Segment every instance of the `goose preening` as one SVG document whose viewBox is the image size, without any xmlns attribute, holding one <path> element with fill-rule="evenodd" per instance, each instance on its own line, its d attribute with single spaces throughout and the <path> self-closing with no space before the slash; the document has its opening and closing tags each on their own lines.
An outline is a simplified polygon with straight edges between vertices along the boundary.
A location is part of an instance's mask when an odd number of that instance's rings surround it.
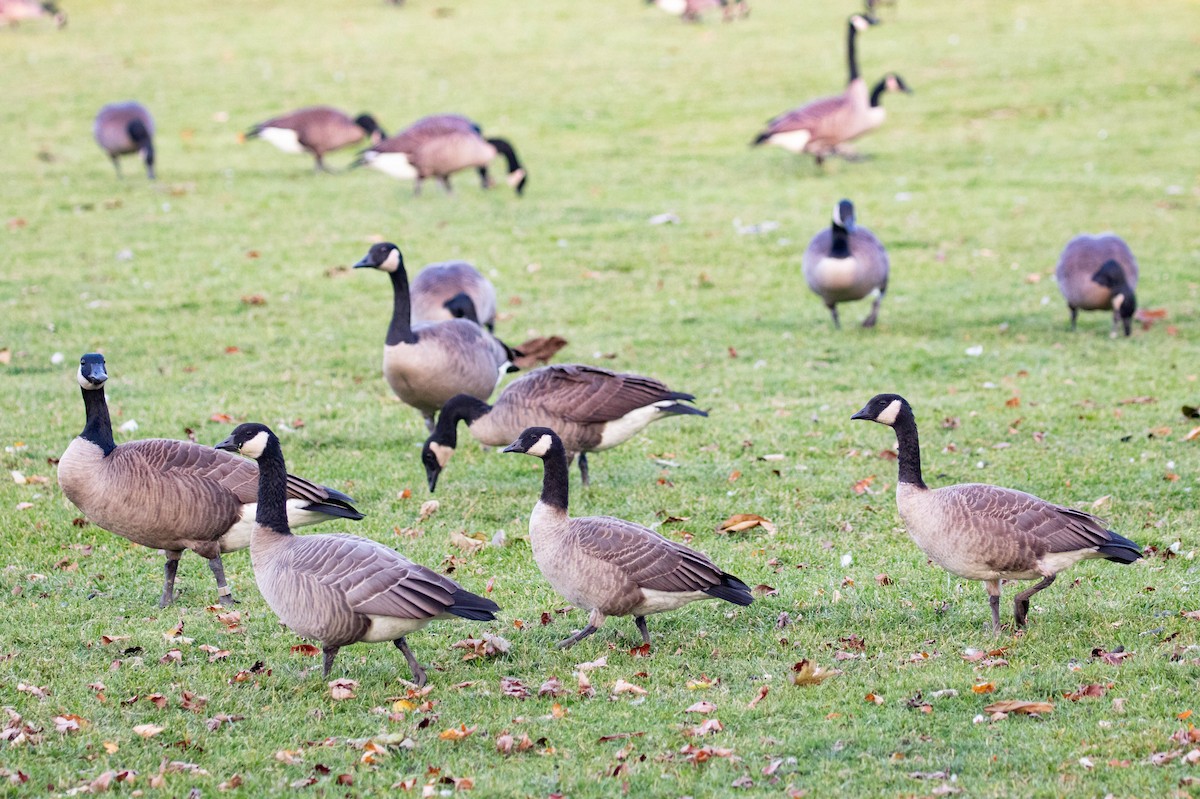
<svg viewBox="0 0 1200 799">
<path fill-rule="evenodd" d="M 53 20 L 57 28 L 61 29 L 67 25 L 67 16 L 52 2 L 42 2 L 38 0 L 0 0 L 0 24 L 7 26 L 17 26 L 22 22 L 42 18 L 49 18 Z"/>
<path fill-rule="evenodd" d="M 1119 324 L 1123 325 L 1124 336 L 1131 336 L 1132 320 L 1137 307 L 1135 291 L 1139 275 L 1138 264 L 1126 242 L 1114 234 L 1082 235 L 1075 237 L 1067 244 L 1060 257 L 1056 269 L 1057 282 L 1070 310 L 1071 330 L 1076 330 L 1078 310 L 1112 310 L 1112 327 L 1109 335 L 1116 338 Z"/>
<path fill-rule="evenodd" d="M 456 449 L 458 422 L 465 422 L 471 435 L 487 446 L 499 446 L 510 443 L 529 427 L 551 427 L 559 434 L 569 462 L 578 454 L 582 484 L 588 485 L 587 453 L 613 448 L 629 439 L 653 422 L 675 415 L 707 416 L 706 412 L 687 404 L 695 400 L 694 394 L 672 391 L 657 379 L 578 364 L 544 366 L 508 384 L 493 405 L 466 394 L 453 397 L 441 409 L 434 432 L 423 445 L 422 458 L 430 490 L 434 491 L 439 476 Z"/>
<path fill-rule="evenodd" d="M 482 399 L 488 398 L 504 373 L 515 368 L 510 361 L 516 352 L 499 341 L 477 323 L 461 318 L 417 324 L 412 323 L 410 290 L 401 252 L 395 244 L 386 242 L 373 245 L 354 268 L 374 268 L 389 274 L 393 287 L 393 314 L 385 339 L 383 371 L 388 384 L 402 401 L 420 411 L 430 432 L 434 429 L 434 415 L 452 396 L 464 393 Z"/>
<path fill-rule="evenodd" d="M 725 22 L 741 17 L 749 16 L 749 9 L 745 0 L 645 0 L 647 5 L 653 5 L 665 12 L 674 16 L 678 16 L 685 21 L 698 22 L 704 12 L 720 8 Z"/>
<path fill-rule="evenodd" d="M 410 284 L 412 323 L 443 321 L 454 318 L 465 318 L 487 327 L 489 331 L 494 330 L 496 311 L 496 290 L 492 282 L 469 263 L 461 261 L 428 264 L 420 270 Z"/>
<path fill-rule="evenodd" d="M 486 165 L 499 155 L 504 155 L 509 172 L 507 182 L 521 196 L 527 181 L 527 173 L 509 142 L 501 138 L 484 138 L 479 125 L 460 115 L 444 114 L 424 117 L 397 134 L 383 140 L 361 153 L 352 166 L 366 165 L 397 179 L 414 180 L 414 193 L 419 194 L 424 179 L 435 177 L 442 183 L 447 192 L 451 191 L 450 175 L 466 168 L 477 168 L 484 189 L 492 185 Z"/>
<path fill-rule="evenodd" d="M 608 616 L 633 616 L 644 644 L 649 645 L 650 638 L 645 619 L 646 615 L 674 610 L 694 601 L 715 598 L 746 607 L 754 600 L 747 584 L 720 569 L 706 555 L 669 540 L 646 527 L 610 516 L 571 518 L 568 514 L 568 461 L 563 442 L 553 430 L 545 427 L 530 427 L 502 451 L 528 454 L 543 460 L 543 489 L 529 519 L 530 543 L 539 570 L 555 590 L 575 606 L 589 610 L 588 625 L 557 644 L 563 650 L 597 631 Z"/>
<path fill-rule="evenodd" d="M 153 180 L 155 176 L 155 155 L 153 142 L 154 122 L 148 110 L 140 103 L 132 101 L 104 105 L 100 110 L 94 120 L 93 132 L 96 142 L 109 155 L 118 176 L 122 177 L 118 156 L 140 153 L 145 163 L 148 178 Z"/>
<path fill-rule="evenodd" d="M 929 558 L 947 571 L 965 579 L 984 581 L 988 593 L 994 632 L 1000 632 L 999 612 L 1001 580 L 1041 580 L 1014 598 L 1015 626 L 1025 627 L 1031 596 L 1052 584 L 1058 573 L 1082 560 L 1101 558 L 1128 565 L 1142 557 L 1139 545 L 1106 528 L 1104 521 L 1088 513 L 1054 504 L 1020 491 L 984 484 L 962 484 L 930 489 L 922 478 L 917 426 L 910 404 L 897 394 L 879 394 L 850 418 L 871 421 L 892 427 L 897 437 L 899 476 L 896 501 L 910 537 Z"/>
<path fill-rule="evenodd" d="M 105 397 L 106 365 L 102 354 L 84 354 L 76 376 L 82 390 L 87 424 L 62 455 L 58 465 L 58 480 L 64 494 L 94 524 L 140 545 L 162 550 L 166 558 L 164 586 L 160 606 L 166 607 L 175 597 L 174 585 L 179 559 L 185 549 L 206 558 L 217 582 L 219 602 L 232 603 L 232 594 L 226 583 L 221 554 L 248 547 L 254 522 L 258 471 L 253 463 L 196 443 L 166 439 L 147 439 L 116 445 Z M 282 479 L 286 516 L 294 527 L 323 522 L 333 518 L 362 519 L 351 498 L 336 490 L 287 474 Z"/>
<path fill-rule="evenodd" d="M 326 677 L 340 648 L 354 643 L 391 641 L 405 656 L 417 686 L 425 685 L 426 674 L 407 645 L 406 636 L 426 626 L 431 620 L 457 617 L 480 621 L 493 621 L 499 608 L 492 600 L 469 592 L 450 579 L 404 557 L 396 551 L 372 540 L 347 534 L 292 535 L 286 504 L 288 476 L 278 438 L 263 424 L 244 423 L 215 448 L 254 458 L 258 462 L 257 509 L 249 545 L 255 581 L 270 609 L 297 635 L 321 642 Z"/>
<path fill-rule="evenodd" d="M 889 263 L 885 248 L 869 229 L 857 226 L 853 204 L 844 198 L 834 208 L 830 227 L 818 233 L 810 242 L 802 257 L 803 274 L 810 289 L 824 301 L 831 314 L 835 327 L 841 328 L 836 303 L 858 300 L 874 294 L 872 309 L 862 323 L 862 327 L 871 328 L 876 324 L 880 306 L 888 287 Z"/>
<path fill-rule="evenodd" d="M 365 113 L 353 118 L 339 110 L 328 106 L 312 106 L 299 109 L 267 120 L 256 125 L 245 134 L 247 138 L 261 138 L 285 153 L 296 154 L 309 153 L 314 157 L 316 171 L 328 171 L 323 159 L 325 154 L 357 143 L 365 139 L 374 145 L 385 138 L 386 134 L 371 115 Z"/>
</svg>

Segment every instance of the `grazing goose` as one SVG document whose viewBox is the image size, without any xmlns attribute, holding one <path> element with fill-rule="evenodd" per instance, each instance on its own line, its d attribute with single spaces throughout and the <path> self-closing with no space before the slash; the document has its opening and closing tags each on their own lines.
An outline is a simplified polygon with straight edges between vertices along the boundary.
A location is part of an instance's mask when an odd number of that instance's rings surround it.
<svg viewBox="0 0 1200 799">
<path fill-rule="evenodd" d="M 1125 336 L 1131 336 L 1131 324 L 1136 308 L 1135 290 L 1139 275 L 1139 267 L 1128 245 L 1119 237 L 1113 234 L 1101 234 L 1096 236 L 1082 235 L 1073 238 L 1063 250 L 1056 268 L 1056 276 L 1059 287 L 1069 306 L 1072 332 L 1076 329 L 1078 311 L 1112 309 L 1113 319 L 1110 336 L 1116 338 L 1118 322 L 1123 326 Z"/>
<path fill-rule="evenodd" d="M 889 276 L 889 263 L 885 248 L 868 228 L 857 227 L 853 203 L 843 198 L 834 209 L 831 226 L 813 237 L 802 257 L 803 274 L 810 289 L 823 299 L 830 312 L 836 327 L 841 328 L 836 303 L 862 299 L 870 294 L 875 295 L 871 311 L 861 325 L 866 328 L 873 327 L 876 323 L 880 306 L 887 289 Z"/>
<path fill-rule="evenodd" d="M 240 425 L 216 448 L 239 453 L 258 461 L 258 504 L 250 541 L 251 563 L 260 593 L 280 620 L 300 636 L 321 641 L 325 677 L 329 674 L 340 647 L 355 643 L 390 641 L 403 653 L 419 688 L 426 683 L 426 674 L 407 645 L 406 636 L 426 626 L 431 620 L 458 617 L 480 621 L 493 621 L 499 608 L 492 600 L 469 592 L 452 580 L 411 561 L 390 548 L 369 539 L 346 534 L 292 535 L 286 507 L 286 468 L 278 438 L 262 424 L 248 423 Z"/>
<path fill-rule="evenodd" d="M 985 484 L 962 484 L 930 489 L 922 478 L 917 428 L 910 404 L 897 394 L 879 394 L 850 418 L 872 421 L 892 427 L 897 436 L 899 476 L 896 502 L 911 538 L 928 557 L 944 569 L 965 579 L 984 581 L 989 597 L 993 631 L 999 633 L 1000 580 L 1041 580 L 1016 596 L 1014 606 L 1016 627 L 1025 627 L 1031 597 L 1054 582 L 1057 573 L 1082 560 L 1100 558 L 1127 565 L 1141 558 L 1139 545 L 1106 528 L 1104 521 L 1090 514 L 1054 504 L 1024 492 Z"/>
<path fill-rule="evenodd" d="M 104 389 L 108 375 L 103 355 L 86 353 L 81 359 L 77 377 L 85 403 L 86 425 L 61 456 L 58 466 L 58 479 L 64 494 L 96 525 L 140 545 L 162 550 L 166 557 L 164 589 L 159 606 L 165 607 L 175 598 L 174 583 L 180 557 L 185 549 L 206 558 L 216 579 L 220 603 L 230 604 L 233 600 L 225 578 L 221 554 L 248 547 L 254 518 L 258 473 L 253 463 L 191 442 L 156 438 L 115 445 Z M 291 524 L 298 526 L 323 522 L 332 518 L 361 519 L 362 515 L 353 507 L 351 498 L 335 490 L 291 475 L 286 475 L 286 512 Z"/>
<path fill-rule="evenodd" d="M 733 2 L 729 0 L 645 0 L 647 5 L 655 5 L 661 10 L 674 16 L 678 16 L 685 21 L 698 22 L 705 11 L 721 8 L 724 20 L 728 21 L 740 17 L 747 17 L 749 13 L 748 4 L 743 0 L 737 0 Z"/>
<path fill-rule="evenodd" d="M 492 186 L 486 165 L 499 154 L 505 157 L 509 171 L 507 182 L 521 196 L 527 181 L 527 174 L 510 143 L 502 138 L 484 139 L 480 126 L 463 116 L 446 114 L 424 117 L 399 133 L 376 144 L 362 153 L 352 166 L 364 164 L 397 179 L 414 179 L 414 194 L 419 194 L 422 183 L 428 177 L 438 177 L 447 192 L 451 192 L 450 175 L 458 171 L 473 167 L 477 169 L 484 189 Z"/>
<path fill-rule="evenodd" d="M 386 380 L 399 399 L 422 413 L 429 431 L 433 431 L 435 413 L 452 397 L 463 392 L 483 400 L 490 396 L 503 373 L 512 369 L 511 358 L 516 353 L 474 322 L 459 318 L 413 325 L 411 319 L 409 286 L 401 252 L 395 244 L 386 242 L 373 245 L 354 268 L 376 268 L 389 274 L 393 285 L 394 300 L 393 313 L 385 341 L 383 370 Z"/>
<path fill-rule="evenodd" d="M 646 646 L 651 642 L 644 616 L 677 609 L 693 601 L 716 598 L 746 607 L 754 601 L 747 584 L 720 569 L 706 555 L 669 540 L 648 528 L 611 516 L 571 518 L 568 514 L 568 461 L 563 442 L 553 430 L 545 427 L 530 427 L 502 451 L 528 454 L 542 459 L 544 467 L 543 490 L 529 518 L 530 542 L 537 567 L 554 589 L 575 606 L 589 610 L 588 626 L 557 644 L 563 650 L 597 631 L 608 616 L 632 616 Z"/>
<path fill-rule="evenodd" d="M 367 138 L 374 145 L 387 136 L 372 116 L 364 113 L 353 119 L 338 109 L 327 106 L 312 106 L 299 109 L 257 124 L 246 133 L 247 138 L 260 138 L 270 143 L 281 151 L 292 154 L 311 153 L 315 159 L 315 170 L 329 172 L 322 158 L 326 153 L 346 147 Z"/>
<path fill-rule="evenodd" d="M 148 179 L 155 179 L 154 163 L 155 159 L 153 142 L 154 122 L 147 109 L 135 100 L 105 105 L 98 113 L 94 121 L 93 131 L 95 140 L 109 156 L 119 177 L 121 172 L 118 156 L 140 152 L 145 163 Z"/>
<path fill-rule="evenodd" d="M 673 415 L 695 415 L 707 417 L 708 413 L 683 403 L 695 401 L 694 395 L 670 390 L 664 383 L 654 379 L 575 363 L 542 367 L 510 383 L 493 405 L 465 394 L 454 397 L 443 406 L 434 431 L 424 445 L 422 455 L 430 490 L 434 491 L 439 476 L 457 448 L 457 424 L 463 421 L 474 438 L 487 446 L 499 446 L 516 438 L 522 430 L 535 426 L 552 426 L 561 433 L 569 464 L 578 453 L 582 484 L 589 484 L 587 453 L 609 449 L 625 442 L 651 423 Z"/>
<path fill-rule="evenodd" d="M 496 291 L 494 285 L 471 264 L 461 261 L 427 264 L 410 283 L 412 323 L 443 321 L 453 318 L 467 318 L 468 313 L 472 314 L 471 321 L 485 325 L 489 331 L 494 330 L 496 311 Z M 471 304 L 469 310 L 464 299 L 469 299 Z"/>
<path fill-rule="evenodd" d="M 587 365 L 551 365 L 536 370 L 508 384 L 493 406 L 466 394 L 455 396 L 442 407 L 434 432 L 424 444 L 422 456 L 431 493 L 457 445 L 457 426 L 461 420 L 476 439 L 487 446 L 500 446 L 512 441 L 527 427 L 551 427 L 558 431 L 570 461 L 578 454 L 582 484 L 588 485 L 587 452 L 607 450 L 624 442 L 653 422 L 677 414 L 708 416 L 706 412 L 685 404 L 696 399 L 692 394 L 671 391 L 665 384 L 652 378 L 631 374 L 622 374 Z"/>
<path fill-rule="evenodd" d="M 67 15 L 52 2 L 41 2 L 37 0 L 0 0 L 0 24 L 7 26 L 16 26 L 25 21 L 47 17 L 52 18 L 59 30 L 67 25 Z"/>
</svg>

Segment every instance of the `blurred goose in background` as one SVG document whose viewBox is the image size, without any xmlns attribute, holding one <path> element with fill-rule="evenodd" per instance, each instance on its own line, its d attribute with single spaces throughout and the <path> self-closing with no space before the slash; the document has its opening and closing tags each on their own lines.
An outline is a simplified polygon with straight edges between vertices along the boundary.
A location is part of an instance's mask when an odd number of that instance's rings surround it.
<svg viewBox="0 0 1200 799">
<path fill-rule="evenodd" d="M 258 475 L 256 519 L 250 539 L 251 561 L 256 583 L 268 606 L 289 628 L 302 637 L 321 641 L 324 675 L 328 677 L 339 648 L 355 643 L 390 641 L 404 654 L 418 688 L 426 684 L 426 674 L 407 645 L 406 636 L 426 626 L 431 620 L 457 617 L 479 621 L 493 621 L 499 608 L 493 601 L 467 591 L 449 578 L 413 562 L 392 549 L 370 539 L 344 534 L 294 536 L 290 529 L 286 503 L 286 466 L 277 437 L 264 424 L 241 424 L 216 448 L 238 453 L 258 461 Z"/>
<path fill-rule="evenodd" d="M 232 603 L 231 592 L 226 583 L 221 554 L 249 546 L 257 493 L 258 471 L 252 463 L 192 442 L 156 438 L 115 445 L 104 388 L 108 377 L 103 356 L 95 353 L 82 356 L 77 375 L 85 406 L 86 424 L 80 435 L 73 440 L 58 462 L 58 480 L 65 496 L 94 524 L 140 545 L 162 550 L 166 558 L 164 587 L 159 606 L 165 607 L 175 599 L 174 583 L 181 553 L 188 549 L 207 559 L 217 582 L 220 603 Z M 302 526 L 340 518 L 355 520 L 363 518 L 346 494 L 289 474 L 281 478 L 286 515 L 291 525 Z"/>
<path fill-rule="evenodd" d="M 652 5 L 669 14 L 680 17 L 685 21 L 698 22 L 704 12 L 718 8 L 722 9 L 723 19 L 727 21 L 741 17 L 747 17 L 749 13 L 748 4 L 743 0 L 645 0 L 647 5 Z"/>
<path fill-rule="evenodd" d="M 1101 558 L 1128 565 L 1142 557 L 1139 545 L 1106 528 L 1104 521 L 1088 513 L 1057 505 L 1020 491 L 984 484 L 962 484 L 930 489 L 922 479 L 918 431 L 910 404 L 897 394 L 879 394 L 850 418 L 873 421 L 893 428 L 897 437 L 899 476 L 896 495 L 899 512 L 913 541 L 933 562 L 963 579 L 984 581 L 989 597 L 993 631 L 1000 633 L 999 606 L 1002 580 L 1041 580 L 1016 596 L 1014 607 L 1016 627 L 1025 627 L 1031 597 L 1054 582 L 1056 574 L 1082 560 Z"/>
<path fill-rule="evenodd" d="M 507 182 L 521 196 L 527 181 L 527 175 L 511 144 L 503 138 L 483 138 L 480 125 L 461 115 L 444 114 L 424 117 L 392 137 L 386 138 L 363 152 L 352 166 L 366 165 L 397 179 L 414 179 L 414 193 L 419 194 L 424 179 L 435 176 L 443 185 L 447 192 L 451 192 L 450 175 L 463 169 L 476 168 L 485 189 L 492 185 L 486 166 L 499 154 L 505 157 L 509 171 Z"/>
<path fill-rule="evenodd" d="M 93 132 L 95 140 L 110 157 L 118 177 L 122 176 L 118 157 L 139 152 L 145 163 L 148 179 L 155 179 L 155 155 L 153 142 L 154 122 L 148 110 L 138 102 L 128 101 L 106 105 L 98 112 L 94 121 Z"/>
<path fill-rule="evenodd" d="M 1071 330 L 1076 330 L 1078 310 L 1103 310 L 1111 308 L 1113 320 L 1110 336 L 1114 338 L 1118 336 L 1118 324 L 1122 324 L 1125 336 L 1131 336 L 1131 325 L 1137 306 L 1135 291 L 1139 276 L 1138 264 L 1126 242 L 1114 234 L 1108 233 L 1094 236 L 1081 234 L 1070 241 L 1061 254 L 1056 269 L 1057 282 L 1070 310 Z"/>
<path fill-rule="evenodd" d="M 551 427 L 558 432 L 567 453 L 568 464 L 578 455 L 582 485 L 589 485 L 587 453 L 609 449 L 628 440 L 651 423 L 675 415 L 707 416 L 706 412 L 686 404 L 696 399 L 692 394 L 671 391 L 665 384 L 652 378 L 578 364 L 565 364 L 542 367 L 509 383 L 493 405 L 465 394 L 452 397 L 442 408 L 434 431 L 423 446 L 422 459 L 431 493 L 457 446 L 457 425 L 464 421 L 470 434 L 486 446 L 500 446 L 515 440 L 527 427 Z"/>
<path fill-rule="evenodd" d="M 644 645 L 651 644 L 645 616 L 674 610 L 694 601 L 715 598 L 745 607 L 753 603 L 750 588 L 738 578 L 721 570 L 706 556 L 638 524 L 608 516 L 571 518 L 568 513 L 568 462 L 563 442 L 552 429 L 532 426 L 503 451 L 527 454 L 542 459 L 544 472 L 542 493 L 529 518 L 530 542 L 536 564 L 551 586 L 574 606 L 590 611 L 586 627 L 557 644 L 563 650 L 599 630 L 608 616 L 633 616 Z"/>
<path fill-rule="evenodd" d="M 822 298 L 830 312 L 835 326 L 841 328 L 836 303 L 858 300 L 873 294 L 874 300 L 871 311 L 861 324 L 868 329 L 876 324 L 881 303 L 888 287 L 889 263 L 885 248 L 869 229 L 857 226 L 853 204 L 844 198 L 835 206 L 830 227 L 813 237 L 802 257 L 803 274 L 810 289 Z"/>
<path fill-rule="evenodd" d="M 372 116 L 364 113 L 354 119 L 338 109 L 327 106 L 310 106 L 258 123 L 245 134 L 247 138 L 260 138 L 270 143 L 283 152 L 292 154 L 311 153 L 315 160 L 315 170 L 329 172 L 323 160 L 326 153 L 346 147 L 366 139 L 375 145 L 387 136 Z"/>
<path fill-rule="evenodd" d="M 41 2 L 37 0 L 0 0 L 0 25 L 15 27 L 22 22 L 42 18 L 52 18 L 57 28 L 61 29 L 67 25 L 67 16 L 52 2 Z"/>
<path fill-rule="evenodd" d="M 467 318 L 485 326 L 490 331 L 494 330 L 496 311 L 496 290 L 491 281 L 470 264 L 464 261 L 452 261 L 425 265 L 410 284 L 412 322 L 416 323 L 440 321 L 455 318 Z"/>
</svg>

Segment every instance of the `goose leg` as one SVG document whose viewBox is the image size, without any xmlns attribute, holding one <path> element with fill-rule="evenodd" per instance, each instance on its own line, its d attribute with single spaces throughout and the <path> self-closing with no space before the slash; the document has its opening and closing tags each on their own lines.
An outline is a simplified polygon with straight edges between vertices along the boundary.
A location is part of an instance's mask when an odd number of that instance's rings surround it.
<svg viewBox="0 0 1200 799">
<path fill-rule="evenodd" d="M 164 552 L 166 559 L 164 573 L 164 589 L 159 604 L 159 608 L 164 608 L 171 604 L 175 597 L 174 588 L 174 584 L 181 552 Z"/>
<path fill-rule="evenodd" d="M 1070 328 L 1073 333 L 1076 329 L 1078 312 L 1078 308 L 1072 306 L 1070 309 Z"/>
<path fill-rule="evenodd" d="M 1018 594 L 1015 599 L 1015 623 L 1017 627 L 1026 627 L 1027 615 L 1031 597 L 1036 593 L 1044 589 L 1053 583 L 1056 577 L 1054 574 L 1048 576 L 1027 590 Z"/>
<path fill-rule="evenodd" d="M 486 166 L 481 166 L 477 168 L 481 181 L 481 185 L 484 190 L 491 188 L 492 183 Z"/>
<path fill-rule="evenodd" d="M 427 675 L 425 671 L 418 662 L 408 646 L 405 637 L 401 637 L 393 641 L 394 645 L 404 654 L 415 682 L 418 688 L 424 687 L 427 681 Z"/>
<path fill-rule="evenodd" d="M 999 611 L 1001 593 L 1000 580 L 990 580 L 985 582 L 985 586 L 989 596 L 989 603 L 991 611 L 993 633 L 999 635 L 1001 631 L 1001 627 Z"/>
<path fill-rule="evenodd" d="M 831 314 L 832 319 L 836 329 L 840 329 L 840 322 L 838 313 L 835 304 L 829 303 L 827 306 Z"/>
<path fill-rule="evenodd" d="M 635 624 L 642 636 L 643 644 L 649 646 L 650 644 L 650 637 L 644 616 L 637 616 L 635 619 Z"/>
<path fill-rule="evenodd" d="M 453 190 L 451 184 L 450 179 L 448 175 L 444 175 L 438 178 L 443 186 L 446 194 L 453 194 Z"/>
<path fill-rule="evenodd" d="M 436 427 L 435 418 L 433 414 L 424 415 L 424 419 L 428 432 L 431 436 L 435 431 Z"/>
<path fill-rule="evenodd" d="M 579 453 L 579 468 L 581 476 L 582 485 L 586 487 L 589 485 L 589 477 L 587 457 L 586 453 Z"/>
<path fill-rule="evenodd" d="M 589 623 L 586 627 L 566 639 L 562 640 L 556 645 L 558 649 L 566 650 L 573 646 L 581 640 L 596 632 L 599 628 Z"/>
<path fill-rule="evenodd" d="M 323 156 L 318 153 L 314 153 L 315 161 L 315 172 L 322 172 L 329 173 L 330 171 L 323 160 Z"/>
<path fill-rule="evenodd" d="M 423 180 L 423 178 L 419 177 L 415 179 L 413 193 L 414 197 L 420 196 Z"/>
<path fill-rule="evenodd" d="M 110 156 L 112 162 L 118 178 L 123 178 L 118 157 L 115 155 Z"/>
<path fill-rule="evenodd" d="M 328 646 L 322 648 L 323 658 L 323 676 L 328 677 L 332 668 L 335 658 L 339 651 L 340 647 L 336 646 Z"/>
<path fill-rule="evenodd" d="M 227 584 L 222 560 L 219 554 L 216 557 L 209 559 L 208 564 L 216 580 L 218 589 L 218 600 L 221 605 L 230 605 L 234 604 L 230 589 Z"/>
<path fill-rule="evenodd" d="M 867 328 L 873 328 L 877 321 L 878 314 L 886 289 L 883 289 L 878 291 L 875 297 L 870 314 L 866 317 L 862 323 L 862 327 Z"/>
</svg>

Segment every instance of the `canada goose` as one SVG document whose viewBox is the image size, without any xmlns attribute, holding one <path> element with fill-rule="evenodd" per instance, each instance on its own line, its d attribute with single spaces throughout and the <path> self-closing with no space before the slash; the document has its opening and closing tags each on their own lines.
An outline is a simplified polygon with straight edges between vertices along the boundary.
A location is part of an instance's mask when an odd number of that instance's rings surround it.
<svg viewBox="0 0 1200 799">
<path fill-rule="evenodd" d="M 457 425 L 462 420 L 475 438 L 487 446 L 499 446 L 511 441 L 527 428 L 535 426 L 553 427 L 558 432 L 567 453 L 568 464 L 578 454 L 582 484 L 588 485 L 587 452 L 606 450 L 621 444 L 653 422 L 672 415 L 687 414 L 707 416 L 706 412 L 683 403 L 694 401 L 695 395 L 672 391 L 659 380 L 632 374 L 621 374 L 593 366 L 568 364 L 542 367 L 510 383 L 492 406 L 465 393 L 451 398 L 441 410 L 435 430 L 423 446 L 422 457 L 431 493 L 457 445 Z"/>
<path fill-rule="evenodd" d="M 225 578 L 221 554 L 249 546 L 256 502 L 257 470 L 251 462 L 190 442 L 156 438 L 115 445 L 104 389 L 108 375 L 102 354 L 82 355 L 77 375 L 86 411 L 86 425 L 61 456 L 58 466 L 58 480 L 64 494 L 96 525 L 140 545 L 162 550 L 166 558 L 164 587 L 159 606 L 165 607 L 175 598 L 174 583 L 180 556 L 187 549 L 207 559 L 217 583 L 220 603 L 228 604 L 233 600 Z M 362 519 L 347 495 L 298 477 L 286 475 L 286 511 L 291 524 L 301 526 L 337 518 Z"/>
<path fill-rule="evenodd" d="M 134 101 L 129 101 L 106 105 L 100 109 L 94 121 L 93 131 L 95 140 L 109 156 L 119 177 L 121 172 L 118 156 L 140 152 L 145 163 L 148 179 L 155 179 L 154 163 L 155 159 L 153 142 L 154 124 L 152 117 L 145 107 Z"/>
<path fill-rule="evenodd" d="M 293 154 L 310 153 L 315 157 L 315 170 L 329 172 L 323 160 L 324 154 L 367 139 L 374 145 L 387 136 L 372 116 L 364 113 L 353 119 L 340 110 L 327 106 L 312 106 L 299 109 L 257 124 L 246 133 L 247 138 L 259 137 L 284 152 Z"/>
<path fill-rule="evenodd" d="M 465 393 L 484 400 L 490 396 L 503 373 L 514 369 L 510 360 L 516 353 L 474 322 L 459 318 L 413 325 L 411 319 L 409 286 L 401 252 L 395 244 L 385 242 L 373 245 L 354 268 L 375 268 L 390 274 L 394 296 L 393 314 L 385 340 L 383 370 L 386 380 L 399 399 L 422 413 L 429 431 L 433 431 L 435 413 L 455 394 Z"/>
<path fill-rule="evenodd" d="M 1073 238 L 1063 250 L 1056 268 L 1057 283 L 1070 309 L 1072 332 L 1076 329 L 1078 310 L 1112 309 L 1113 319 L 1110 335 L 1116 338 L 1118 321 L 1123 325 L 1125 336 L 1131 336 L 1131 323 L 1137 306 L 1135 291 L 1139 275 L 1139 267 L 1128 245 L 1119 237 L 1113 234 L 1101 234 L 1096 236 L 1082 235 Z"/>
<path fill-rule="evenodd" d="M 748 585 L 717 567 L 706 555 L 669 540 L 646 527 L 608 516 L 571 518 L 568 514 L 568 461 L 563 442 L 553 430 L 545 427 L 530 427 L 502 451 L 522 453 L 543 459 L 543 490 L 529 518 L 530 542 L 537 567 L 554 589 L 575 606 L 589 610 L 588 626 L 557 644 L 563 650 L 597 631 L 608 616 L 632 616 L 645 644 L 651 643 L 644 616 L 676 609 L 696 600 L 716 598 L 746 607 L 754 601 Z"/>
<path fill-rule="evenodd" d="M 0 0 L 0 24 L 8 26 L 15 26 L 24 21 L 47 17 L 52 18 L 59 30 L 67 25 L 67 16 L 52 2 L 41 2 L 37 0 Z"/>
<path fill-rule="evenodd" d="M 446 262 L 430 264 L 422 268 L 411 282 L 410 289 L 413 323 L 430 322 L 466 317 L 468 312 L 463 297 L 471 301 L 472 321 L 486 326 L 489 331 L 494 330 L 496 310 L 496 291 L 494 285 L 471 264 L 461 261 Z"/>
<path fill-rule="evenodd" d="M 678 16 L 685 21 L 699 21 L 703 12 L 718 8 L 722 9 L 723 18 L 726 22 L 739 17 L 745 17 L 749 15 L 749 9 L 747 3 L 743 0 L 645 0 L 647 5 L 654 5 L 663 11 L 674 16 Z"/>
<path fill-rule="evenodd" d="M 985 484 L 962 484 L 929 489 L 922 478 L 917 427 L 910 404 L 898 394 L 879 394 L 850 418 L 873 421 L 894 428 L 897 437 L 899 476 L 896 502 L 911 538 L 928 557 L 947 571 L 966 579 L 984 581 L 988 593 L 994 632 L 1000 632 L 999 609 L 1001 580 L 1042 580 L 1015 597 L 1015 625 L 1025 627 L 1030 598 L 1053 582 L 1057 573 L 1082 560 L 1101 558 L 1127 565 L 1141 558 L 1139 545 L 1106 528 L 1104 521 L 1088 513 L 1060 506 L 1023 492 Z"/>
<path fill-rule="evenodd" d="M 426 178 L 435 177 L 441 181 L 447 192 L 451 191 L 450 175 L 463 169 L 476 167 L 484 189 L 492 186 L 486 165 L 499 154 L 505 157 L 509 172 L 507 182 L 521 196 L 527 182 L 527 174 L 510 143 L 502 138 L 484 139 L 480 126 L 464 116 L 445 114 L 424 117 L 392 137 L 387 138 L 361 153 L 352 166 L 364 164 L 397 179 L 414 179 L 414 194 L 419 194 L 422 183 Z"/>
<path fill-rule="evenodd" d="M 810 289 L 822 298 L 831 313 L 835 326 L 841 328 L 836 303 L 855 300 L 874 294 L 874 300 L 871 311 L 861 325 L 868 329 L 876 324 L 879 309 L 888 285 L 889 263 L 885 248 L 869 229 L 857 226 L 853 204 L 844 198 L 835 206 L 830 227 L 818 233 L 810 242 L 802 257 L 803 274 Z"/>
<path fill-rule="evenodd" d="M 278 438 L 263 424 L 243 423 L 215 448 L 238 453 L 258 461 L 257 511 L 250 540 L 251 563 L 260 593 L 281 621 L 300 636 L 322 642 L 324 673 L 327 677 L 340 647 L 359 642 L 390 641 L 404 654 L 418 687 L 426 684 L 426 674 L 407 645 L 406 636 L 426 626 L 431 620 L 458 617 L 480 621 L 493 621 L 499 608 L 492 600 L 469 592 L 452 580 L 411 561 L 390 548 L 369 539 L 346 534 L 292 535 L 286 507 L 286 469 Z"/>
</svg>

